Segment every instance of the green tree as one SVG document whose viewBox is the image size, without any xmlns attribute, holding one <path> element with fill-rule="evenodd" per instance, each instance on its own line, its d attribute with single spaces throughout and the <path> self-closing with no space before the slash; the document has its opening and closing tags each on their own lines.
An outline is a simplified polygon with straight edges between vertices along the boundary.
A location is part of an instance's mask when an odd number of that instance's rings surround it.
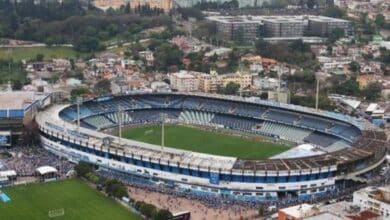
<svg viewBox="0 0 390 220">
<path fill-rule="evenodd" d="M 331 43 L 333 43 L 340 39 L 341 38 L 345 36 L 345 33 L 343 29 L 339 28 L 334 28 L 336 29 L 333 29 L 330 33 L 328 37 L 328 41 Z"/>
<path fill-rule="evenodd" d="M 349 63 L 349 70 L 355 73 L 359 72 L 360 70 L 360 64 L 358 62 L 354 61 L 353 61 Z"/>
<path fill-rule="evenodd" d="M 130 14 L 131 12 L 130 3 L 128 2 L 125 7 L 124 10 L 124 11 L 126 14 Z"/>
<path fill-rule="evenodd" d="M 106 193 L 117 198 L 127 197 L 128 196 L 126 186 L 122 183 L 117 180 L 113 179 L 110 180 L 108 180 L 105 184 L 106 188 Z"/>
<path fill-rule="evenodd" d="M 92 165 L 83 161 L 80 161 L 74 168 L 74 169 L 76 172 L 78 176 L 84 176 L 88 173 L 89 173 L 93 172 L 93 168 Z"/>
<path fill-rule="evenodd" d="M 21 80 L 15 80 L 14 82 L 13 80 L 12 89 L 15 90 L 21 90 L 23 86 L 23 84 L 19 81 Z"/>
<path fill-rule="evenodd" d="M 307 2 L 307 6 L 309 9 L 313 9 L 317 4 L 316 0 L 308 0 Z"/>
<path fill-rule="evenodd" d="M 168 210 L 164 209 L 160 209 L 160 210 L 156 212 L 152 219 L 155 220 L 169 220 L 173 217 L 172 213 Z"/>
<path fill-rule="evenodd" d="M 169 66 L 179 66 L 181 63 L 181 59 L 183 55 L 183 52 L 175 45 L 173 45 L 166 43 L 161 44 L 156 50 L 154 56 L 155 54 L 156 65 L 157 69 L 164 71 L 167 71 Z"/>
<path fill-rule="evenodd" d="M 260 217 L 264 216 L 265 212 L 264 207 L 262 206 L 260 206 L 258 210 L 258 213 Z"/>
<path fill-rule="evenodd" d="M 339 18 L 341 18 L 345 16 L 345 11 L 337 7 L 330 7 L 328 8 L 324 11 L 323 15 L 330 17 Z"/>
<path fill-rule="evenodd" d="M 39 61 L 43 61 L 44 57 L 44 55 L 40 53 L 38 54 L 36 54 L 35 60 L 41 62 Z"/>
<path fill-rule="evenodd" d="M 228 82 L 230 83 L 227 83 L 225 87 L 220 86 L 217 88 L 217 92 L 221 94 L 232 95 L 237 94 L 238 90 L 239 90 L 240 86 L 239 84 L 232 82 Z"/>
<path fill-rule="evenodd" d="M 357 79 L 353 78 L 348 80 L 343 81 L 336 85 L 335 85 L 333 89 L 335 93 L 343 95 L 356 96 L 357 96 L 360 94 L 360 90 L 359 85 L 356 80 Z"/>
<path fill-rule="evenodd" d="M 79 88 L 72 89 L 70 95 L 71 95 L 71 99 L 74 100 L 76 100 L 76 98 L 81 96 L 85 94 L 91 93 L 91 91 L 87 88 L 83 87 L 79 87 Z"/>
<path fill-rule="evenodd" d="M 108 79 L 104 79 L 99 81 L 95 84 L 94 89 L 94 91 L 99 95 L 103 95 L 111 93 L 111 84 L 109 80 Z"/>
<path fill-rule="evenodd" d="M 386 22 L 386 20 L 383 14 L 377 14 L 375 18 L 375 24 L 379 27 L 383 27 Z"/>
<path fill-rule="evenodd" d="M 377 82 L 373 82 L 371 83 L 370 83 L 364 88 L 362 92 L 366 99 L 367 100 L 372 101 L 376 101 L 380 97 L 382 88 L 381 89 L 381 84 Z"/>
</svg>

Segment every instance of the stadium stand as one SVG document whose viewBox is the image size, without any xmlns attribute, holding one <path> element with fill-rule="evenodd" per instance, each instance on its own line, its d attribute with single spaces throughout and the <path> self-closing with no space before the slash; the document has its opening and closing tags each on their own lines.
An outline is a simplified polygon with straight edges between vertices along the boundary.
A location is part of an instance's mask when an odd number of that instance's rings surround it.
<svg viewBox="0 0 390 220">
<path fill-rule="evenodd" d="M 317 146 L 326 147 L 333 144 L 339 140 L 339 139 L 333 136 L 322 133 L 315 131 L 311 133 L 311 134 L 304 138 L 304 140 L 305 142 L 313 144 Z"/>
<path fill-rule="evenodd" d="M 112 112 L 114 113 L 109 113 L 106 115 L 110 120 L 116 124 L 119 124 L 120 120 L 122 124 L 129 124 L 132 120 L 130 116 L 127 112 Z"/>
<path fill-rule="evenodd" d="M 281 124 L 270 122 L 263 122 L 258 130 L 258 131 L 265 134 L 272 135 L 277 135 L 279 138 L 298 143 L 304 143 L 304 140 L 312 131 L 306 129 L 298 128 Z"/>
<path fill-rule="evenodd" d="M 114 126 L 114 123 L 109 119 L 103 115 L 96 115 L 98 116 L 93 116 L 83 119 L 83 121 L 93 127 L 94 127 L 99 130 L 110 127 Z"/>
<path fill-rule="evenodd" d="M 160 179 L 183 190 L 191 190 L 195 185 L 199 194 L 205 194 L 216 188 L 225 195 L 241 195 L 248 198 L 271 200 L 293 191 L 294 196 L 305 198 L 336 190 L 336 178 L 349 178 L 348 175 L 359 175 L 378 166 L 384 159 L 389 145 L 385 132 L 376 130 L 359 120 L 336 113 L 325 112 L 297 106 L 265 101 L 248 101 L 243 98 L 205 94 L 163 93 L 152 94 L 148 93 L 136 93 L 123 96 L 98 98 L 82 102 L 83 113 L 81 122 L 89 128 L 80 127 L 80 132 L 76 132 L 74 121 L 77 115 L 75 105 L 63 106 L 53 106 L 37 116 L 43 146 L 52 152 L 76 161 L 83 160 L 101 166 L 105 165 L 107 170 L 114 170 L 147 179 Z M 283 158 L 259 160 L 248 160 L 232 157 L 223 157 L 168 148 L 162 150 L 159 146 L 124 139 L 120 146 L 114 136 L 108 150 L 103 148 L 102 139 L 108 135 L 90 129 L 102 129 L 118 125 L 118 109 L 125 114 L 125 123 L 133 124 L 142 123 L 159 123 L 162 119 L 192 123 L 205 124 L 247 132 L 266 134 L 299 143 L 308 143 L 316 146 L 326 152 L 316 155 L 297 158 Z M 66 133 L 57 128 L 49 125 L 63 123 L 67 126 Z M 112 165 L 110 161 L 115 161 L 116 166 Z"/>
<path fill-rule="evenodd" d="M 205 125 L 209 125 L 213 118 L 214 118 L 214 113 L 195 111 L 190 111 L 186 110 L 182 112 L 181 111 L 179 118 L 179 120 L 185 122 L 185 123 L 189 123 Z"/>
</svg>

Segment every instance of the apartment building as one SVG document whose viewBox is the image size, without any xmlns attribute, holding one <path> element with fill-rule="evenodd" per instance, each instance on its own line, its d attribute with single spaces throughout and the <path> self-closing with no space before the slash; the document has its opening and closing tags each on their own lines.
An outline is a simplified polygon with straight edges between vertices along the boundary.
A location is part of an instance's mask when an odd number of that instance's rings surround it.
<svg viewBox="0 0 390 220">
<path fill-rule="evenodd" d="M 170 79 L 171 87 L 174 90 L 176 90 L 180 92 L 190 92 L 197 91 L 198 89 L 198 81 L 194 74 L 188 71 L 182 70 L 181 71 L 176 73 L 172 73 L 169 78 Z"/>
<path fill-rule="evenodd" d="M 360 190 L 354 192 L 353 195 L 353 204 L 359 207 L 363 210 L 369 210 L 374 212 L 386 218 L 386 219 L 390 218 L 390 187 L 389 185 L 385 187 L 367 187 Z"/>
<path fill-rule="evenodd" d="M 254 40 L 258 37 L 279 38 L 293 38 L 307 36 L 327 36 L 333 29 L 340 28 L 348 35 L 352 33 L 350 22 L 346 20 L 320 16 L 314 16 L 302 15 L 292 16 L 288 16 L 209 16 L 207 19 L 216 23 L 218 32 L 220 33 L 224 40 L 239 40 L 237 39 L 248 41 Z"/>
</svg>

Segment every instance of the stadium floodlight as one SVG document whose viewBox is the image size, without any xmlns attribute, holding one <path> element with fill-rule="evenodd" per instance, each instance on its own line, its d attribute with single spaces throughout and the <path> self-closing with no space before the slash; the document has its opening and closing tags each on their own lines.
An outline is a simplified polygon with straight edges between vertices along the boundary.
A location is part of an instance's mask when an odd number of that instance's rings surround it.
<svg viewBox="0 0 390 220">
<path fill-rule="evenodd" d="M 119 135 L 119 144 L 121 147 L 122 133 L 122 123 L 123 111 L 121 107 L 122 106 L 118 106 L 118 115 L 119 113 L 118 117 Z"/>
<path fill-rule="evenodd" d="M 162 113 L 160 114 L 162 126 L 161 133 L 161 147 L 163 151 L 165 144 L 165 120 L 166 114 L 164 113 Z"/>
<path fill-rule="evenodd" d="M 320 82 L 323 78 L 323 74 L 322 76 L 320 72 L 318 72 L 315 74 L 316 82 L 316 94 L 315 105 L 315 109 L 318 110 L 319 100 L 319 94 L 320 86 Z"/>
<path fill-rule="evenodd" d="M 82 99 L 79 95 L 76 99 L 77 109 L 77 129 L 78 133 L 80 129 L 80 104 L 82 103 Z"/>
</svg>

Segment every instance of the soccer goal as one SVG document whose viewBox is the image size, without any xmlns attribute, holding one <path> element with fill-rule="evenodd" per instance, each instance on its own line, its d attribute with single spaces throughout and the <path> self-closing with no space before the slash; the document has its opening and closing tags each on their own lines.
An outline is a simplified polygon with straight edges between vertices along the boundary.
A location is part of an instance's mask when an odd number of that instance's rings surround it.
<svg viewBox="0 0 390 220">
<path fill-rule="evenodd" d="M 51 210 L 48 212 L 48 216 L 49 218 L 53 218 L 60 217 L 65 215 L 65 211 L 64 208 L 60 208 L 62 209 L 57 209 Z"/>
</svg>

